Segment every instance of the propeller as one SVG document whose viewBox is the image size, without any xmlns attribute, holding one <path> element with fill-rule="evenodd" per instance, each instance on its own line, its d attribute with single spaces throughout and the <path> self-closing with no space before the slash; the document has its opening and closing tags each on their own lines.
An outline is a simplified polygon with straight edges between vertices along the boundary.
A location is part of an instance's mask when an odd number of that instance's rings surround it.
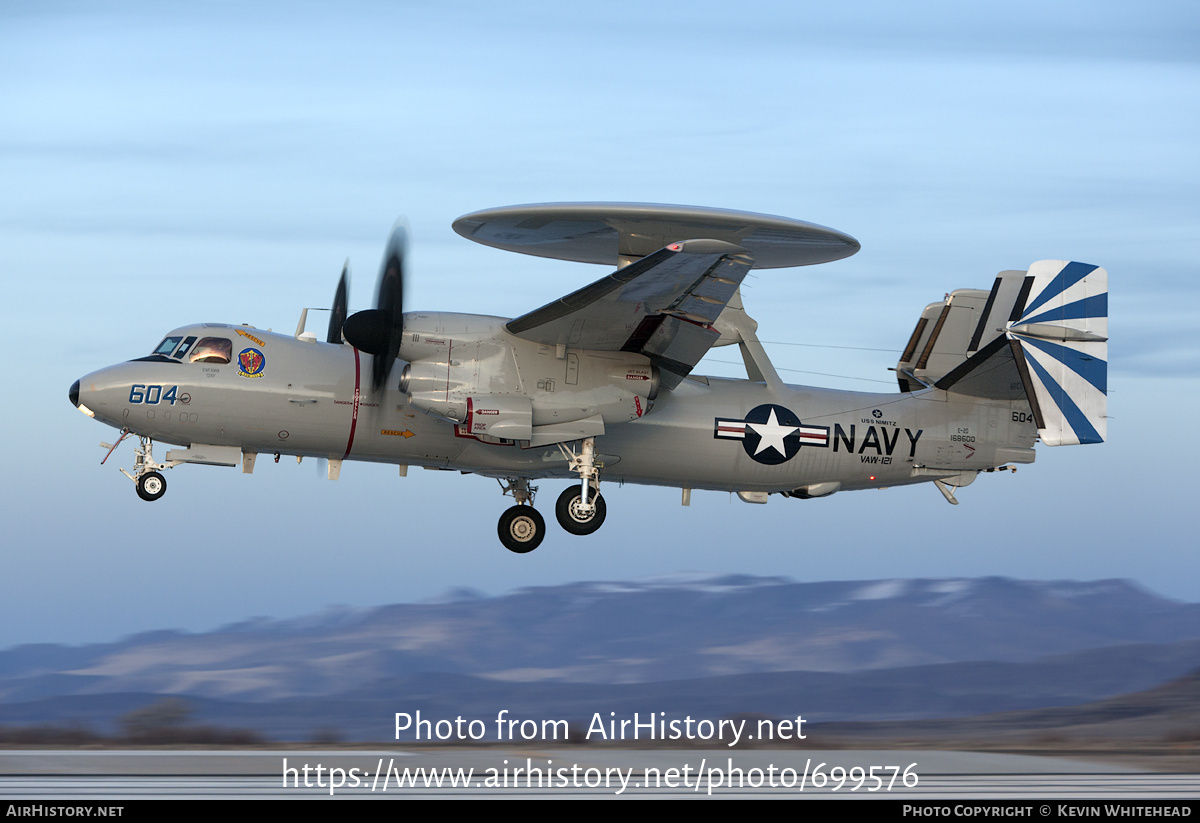
<svg viewBox="0 0 1200 823">
<path fill-rule="evenodd" d="M 344 265 L 335 294 L 332 306 L 326 341 L 331 344 L 340 345 L 342 341 L 342 327 L 347 317 L 349 277 L 349 258 Z"/>
<path fill-rule="evenodd" d="M 344 338 L 358 349 L 373 354 L 372 385 L 377 392 L 382 388 L 399 353 L 403 332 L 403 295 L 404 261 L 407 244 L 407 227 L 402 218 L 394 225 L 386 246 L 377 285 L 375 308 L 358 312 L 348 317 L 342 327 Z"/>
</svg>

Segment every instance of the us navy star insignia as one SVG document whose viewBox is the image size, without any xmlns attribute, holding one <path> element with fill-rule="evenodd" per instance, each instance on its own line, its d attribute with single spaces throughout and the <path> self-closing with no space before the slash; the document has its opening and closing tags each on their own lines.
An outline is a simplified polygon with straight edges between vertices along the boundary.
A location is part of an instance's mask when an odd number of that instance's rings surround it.
<svg viewBox="0 0 1200 823">
<path fill-rule="evenodd" d="M 829 428 L 825 426 L 805 426 L 795 414 L 785 407 L 774 404 L 763 404 L 752 409 L 743 420 L 716 419 L 714 434 L 715 439 L 740 439 L 747 455 L 757 462 L 769 465 L 776 465 L 787 461 L 796 455 L 802 445 L 828 447 Z"/>
<path fill-rule="evenodd" d="M 747 421 L 748 426 L 759 435 L 759 444 L 755 450 L 755 457 L 768 448 L 774 449 L 777 453 L 786 457 L 787 453 L 785 438 L 797 430 L 799 426 L 788 426 L 779 424 L 776 412 L 772 407 L 767 422 L 760 424 Z"/>
</svg>

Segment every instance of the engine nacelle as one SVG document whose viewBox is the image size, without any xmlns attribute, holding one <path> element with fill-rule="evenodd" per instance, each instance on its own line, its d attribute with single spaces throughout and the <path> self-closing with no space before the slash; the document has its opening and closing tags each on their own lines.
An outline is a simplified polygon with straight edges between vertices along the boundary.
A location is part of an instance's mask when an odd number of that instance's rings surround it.
<svg viewBox="0 0 1200 823">
<path fill-rule="evenodd" d="M 399 389 L 409 394 L 411 406 L 459 425 L 464 434 L 536 442 L 554 442 L 603 433 L 605 427 L 635 420 L 649 412 L 659 388 L 659 372 L 644 355 L 626 352 L 578 350 L 535 343 L 506 333 L 499 319 L 460 315 L 423 315 L 430 329 L 416 328 L 415 317 L 406 317 L 405 337 L 400 356 L 409 361 L 401 373 Z"/>
<path fill-rule="evenodd" d="M 410 405 L 454 423 L 463 423 L 467 417 L 467 394 L 475 389 L 474 372 L 474 361 L 469 361 L 464 369 L 464 362 L 438 358 L 408 362 L 401 373 L 399 388 L 410 395 Z"/>
</svg>

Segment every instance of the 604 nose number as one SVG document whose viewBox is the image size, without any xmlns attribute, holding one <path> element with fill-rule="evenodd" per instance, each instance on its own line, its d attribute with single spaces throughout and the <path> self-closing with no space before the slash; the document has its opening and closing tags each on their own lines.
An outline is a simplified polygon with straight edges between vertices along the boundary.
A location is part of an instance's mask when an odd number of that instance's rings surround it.
<svg viewBox="0 0 1200 823">
<path fill-rule="evenodd" d="M 128 402 L 132 404 L 143 404 L 156 405 L 164 401 L 173 406 L 177 399 L 177 386 L 167 387 L 166 392 L 162 385 L 152 385 L 134 384 L 131 388 Z"/>
</svg>

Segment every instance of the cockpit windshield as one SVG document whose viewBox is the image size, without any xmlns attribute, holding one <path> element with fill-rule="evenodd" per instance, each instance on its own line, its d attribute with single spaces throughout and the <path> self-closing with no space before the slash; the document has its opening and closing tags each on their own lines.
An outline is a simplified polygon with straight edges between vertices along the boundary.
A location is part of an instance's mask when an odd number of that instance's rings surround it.
<svg viewBox="0 0 1200 823">
<path fill-rule="evenodd" d="M 155 350 L 153 354 L 169 356 L 173 353 L 183 338 L 178 336 L 165 338 Z"/>
<path fill-rule="evenodd" d="M 188 336 L 183 342 L 174 352 L 173 357 L 181 359 L 187 354 L 192 344 L 196 341 L 196 336 Z"/>
<path fill-rule="evenodd" d="M 168 336 L 159 345 L 150 357 L 144 359 L 164 361 L 178 361 L 225 364 L 231 363 L 232 343 L 229 339 L 220 337 L 204 337 L 197 342 L 197 336 Z"/>
</svg>

